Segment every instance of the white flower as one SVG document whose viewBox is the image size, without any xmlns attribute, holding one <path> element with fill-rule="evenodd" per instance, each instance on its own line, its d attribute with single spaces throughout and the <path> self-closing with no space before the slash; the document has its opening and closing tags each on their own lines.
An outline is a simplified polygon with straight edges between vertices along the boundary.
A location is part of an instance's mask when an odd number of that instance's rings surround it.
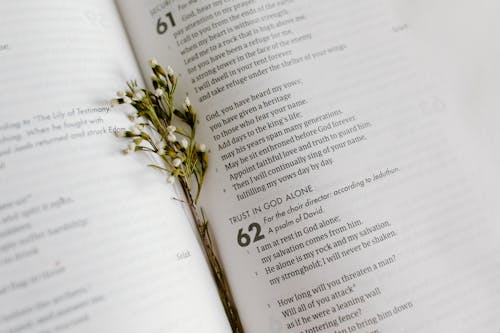
<svg viewBox="0 0 500 333">
<path fill-rule="evenodd" d="M 170 125 L 167 127 L 167 131 L 170 133 L 172 133 L 176 131 L 176 127 L 172 125 Z"/>
<path fill-rule="evenodd" d="M 126 148 L 128 149 L 123 149 L 122 152 L 124 155 L 129 155 L 131 153 L 130 149 Z"/>
<path fill-rule="evenodd" d="M 128 148 L 131 152 L 135 151 L 137 146 L 134 142 L 130 142 L 132 143 L 129 143 Z"/>
<path fill-rule="evenodd" d="M 160 97 L 162 96 L 164 92 L 163 89 L 159 88 L 157 88 L 154 93 L 156 97 Z"/>
<path fill-rule="evenodd" d="M 123 98 L 125 96 L 125 92 L 123 91 L 118 91 L 117 90 L 116 95 L 118 98 Z"/>
<path fill-rule="evenodd" d="M 201 152 L 205 152 L 206 150 L 206 145 L 204 144 L 199 144 L 198 147 L 198 151 Z"/>
<path fill-rule="evenodd" d="M 114 134 L 117 137 L 121 137 L 119 138 L 125 137 L 125 131 L 121 130 L 117 130 L 119 131 L 115 131 Z"/>
<path fill-rule="evenodd" d="M 148 61 L 150 67 L 154 67 L 158 66 L 158 60 L 157 62 L 156 58 L 153 58 Z"/>
<path fill-rule="evenodd" d="M 167 137 L 167 141 L 171 142 L 175 142 L 176 140 L 176 136 L 174 134 L 170 133 Z"/>
<path fill-rule="evenodd" d="M 157 153 L 159 155 L 165 155 L 166 152 L 165 151 L 164 147 L 159 147 Z"/>
<path fill-rule="evenodd" d="M 118 106 L 120 103 L 117 99 L 113 99 L 111 100 L 111 104 L 114 108 L 114 106 Z"/>
<path fill-rule="evenodd" d="M 189 111 L 190 106 L 191 108 L 191 103 L 189 98 L 190 97 L 186 96 L 183 106 L 183 107 L 185 111 Z"/>
<path fill-rule="evenodd" d="M 187 139 L 186 138 L 182 138 L 182 141 L 181 139 L 180 144 L 183 149 L 187 149 L 189 145 L 189 143 Z"/>
<path fill-rule="evenodd" d="M 173 160 L 172 163 L 174 166 L 174 167 L 178 168 L 182 163 L 182 161 L 178 158 L 177 158 Z"/>
<path fill-rule="evenodd" d="M 140 135 L 142 132 L 142 131 L 139 125 L 133 125 L 135 126 L 131 127 L 131 130 L 130 130 L 132 134 L 136 135 Z"/>
<path fill-rule="evenodd" d="M 146 94 L 141 90 L 139 90 L 135 92 L 133 96 L 133 100 L 138 101 L 139 101 L 146 97 Z"/>
<path fill-rule="evenodd" d="M 175 177 L 171 175 L 166 179 L 168 180 L 166 180 L 168 184 L 173 184 L 175 181 Z"/>
<path fill-rule="evenodd" d="M 132 101 L 128 96 L 124 96 L 123 99 L 124 103 L 129 104 L 133 103 L 132 102 Z"/>
<path fill-rule="evenodd" d="M 153 81 L 157 81 L 159 79 L 154 75 L 153 75 L 149 78 Z"/>
<path fill-rule="evenodd" d="M 174 73 L 173 69 L 169 66 L 167 68 L 167 73 L 169 76 L 173 76 L 174 74 Z"/>
<path fill-rule="evenodd" d="M 136 113 L 132 113 L 128 115 L 129 120 L 133 122 L 137 120 L 137 115 Z"/>
</svg>

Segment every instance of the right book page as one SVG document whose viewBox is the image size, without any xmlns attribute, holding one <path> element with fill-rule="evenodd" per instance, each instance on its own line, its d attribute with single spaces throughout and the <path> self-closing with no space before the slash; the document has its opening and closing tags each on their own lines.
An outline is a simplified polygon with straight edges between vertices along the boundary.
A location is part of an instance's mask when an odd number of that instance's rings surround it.
<svg viewBox="0 0 500 333">
<path fill-rule="evenodd" d="M 500 103 L 497 91 L 500 84 L 500 67 L 498 61 L 500 54 L 500 45 L 492 42 L 492 36 L 497 36 L 500 32 L 500 23 L 495 15 L 500 9 L 500 3 L 494 0 L 462 1 L 443 0 L 437 1 L 399 1 L 393 0 L 392 5 L 400 19 L 410 26 L 412 35 L 411 42 L 412 54 L 427 66 L 426 75 L 440 87 L 441 94 L 448 95 L 447 100 L 454 103 L 447 115 L 447 123 L 461 123 L 461 129 L 465 128 L 467 135 L 458 135 L 462 146 L 470 145 L 473 149 L 461 149 L 468 152 L 466 161 L 472 164 L 471 168 L 476 182 L 480 182 L 483 190 L 487 192 L 485 198 L 491 199 L 490 208 L 498 210 L 496 214 L 500 214 L 496 204 L 496 189 L 500 186 L 499 177 L 492 177 L 497 171 L 500 160 L 500 155 L 497 146 L 500 141 L 500 132 L 497 128 L 500 117 L 498 110 Z M 470 156 L 472 151 L 476 154 L 481 154 L 479 158 Z"/>
<path fill-rule="evenodd" d="M 122 1 L 118 1 L 140 64 L 154 56 L 162 63 L 172 64 L 181 76 L 181 93 L 188 93 L 202 120 L 200 136 L 211 149 L 211 167 L 203 200 L 247 332 L 486 332 L 498 332 L 500 324 L 497 313 L 499 284 L 497 212 L 488 205 L 488 193 L 476 178 L 479 170 L 492 170 L 489 160 L 468 150 L 480 140 L 460 120 L 450 121 L 458 103 L 432 83 L 413 51 L 411 28 L 387 1 L 175 1 Z M 487 176 L 495 182 L 495 173 Z"/>
</svg>

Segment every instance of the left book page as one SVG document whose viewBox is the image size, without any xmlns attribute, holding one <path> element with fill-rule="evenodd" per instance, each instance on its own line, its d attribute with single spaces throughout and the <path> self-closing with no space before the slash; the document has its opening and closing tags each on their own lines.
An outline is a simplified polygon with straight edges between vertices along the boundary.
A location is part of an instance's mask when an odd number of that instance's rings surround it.
<svg viewBox="0 0 500 333">
<path fill-rule="evenodd" d="M 121 156 L 120 149 L 123 142 L 113 137 L 113 131 L 130 126 L 123 110 L 112 110 L 108 102 L 116 89 L 124 86 L 126 80 L 140 77 L 117 11 L 112 0 L 77 1 L 48 0 L 32 1 L 2 1 L 0 7 L 0 333 L 27 332 L 107 332 L 230 332 L 229 327 L 203 256 L 184 211 L 178 202 L 171 199 L 177 194 L 162 182 L 160 175 L 146 168 L 146 160 Z"/>
</svg>

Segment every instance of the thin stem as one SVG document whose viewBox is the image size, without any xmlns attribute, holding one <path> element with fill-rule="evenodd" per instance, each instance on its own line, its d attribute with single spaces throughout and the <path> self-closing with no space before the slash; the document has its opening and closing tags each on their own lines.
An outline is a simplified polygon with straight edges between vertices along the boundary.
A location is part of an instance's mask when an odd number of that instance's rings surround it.
<svg viewBox="0 0 500 333">
<path fill-rule="evenodd" d="M 208 222 L 204 217 L 204 213 L 200 214 L 190 193 L 184 180 L 181 179 L 181 186 L 185 194 L 187 203 L 193 217 L 208 260 L 210 265 L 211 271 L 217 285 L 220 297 L 234 333 L 244 333 L 240 318 L 224 271 L 220 262 L 214 250 L 211 234 L 208 226 Z"/>
</svg>

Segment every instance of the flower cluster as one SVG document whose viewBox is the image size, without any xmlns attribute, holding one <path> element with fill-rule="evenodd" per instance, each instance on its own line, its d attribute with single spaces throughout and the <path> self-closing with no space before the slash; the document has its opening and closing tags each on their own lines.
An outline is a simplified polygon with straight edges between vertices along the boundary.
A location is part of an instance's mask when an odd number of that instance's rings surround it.
<svg viewBox="0 0 500 333">
<path fill-rule="evenodd" d="M 177 109 L 174 105 L 174 96 L 177 84 L 177 79 L 171 67 L 167 67 L 166 71 L 153 59 L 149 63 L 153 73 L 151 77 L 152 90 L 139 87 L 136 81 L 127 82 L 127 91 L 117 91 L 116 98 L 112 100 L 112 105 L 128 104 L 135 110 L 127 116 L 133 124 L 129 130 L 116 132 L 117 136 L 127 138 L 131 141 L 123 151 L 126 155 L 138 151 L 150 152 L 156 154 L 162 162 L 161 165 L 149 165 L 167 173 L 167 183 L 172 184 L 178 179 L 190 191 L 193 187 L 193 181 L 196 186 L 196 202 L 199 196 L 208 164 L 206 146 L 195 141 L 197 121 L 197 116 L 188 97 L 185 98 L 182 108 Z"/>
</svg>

